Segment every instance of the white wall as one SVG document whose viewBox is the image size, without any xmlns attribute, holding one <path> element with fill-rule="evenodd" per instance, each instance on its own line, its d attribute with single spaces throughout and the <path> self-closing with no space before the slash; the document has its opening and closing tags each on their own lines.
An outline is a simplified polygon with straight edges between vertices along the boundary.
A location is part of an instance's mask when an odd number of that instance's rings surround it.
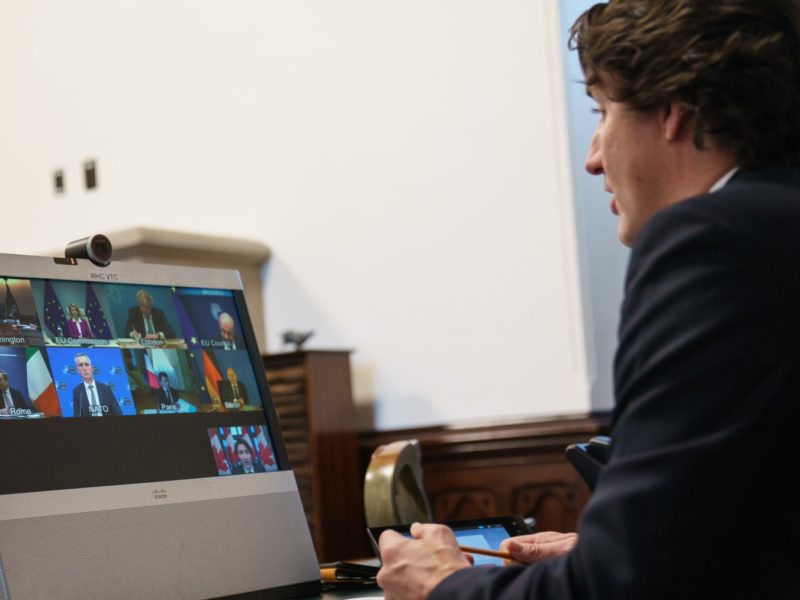
<svg viewBox="0 0 800 600">
<path fill-rule="evenodd" d="M 0 236 L 0 252 L 42 253 L 88 233 L 144 225 L 263 240 L 275 253 L 266 275 L 269 351 L 280 351 L 279 333 L 288 328 L 315 329 L 312 347 L 352 347 L 357 403 L 375 405 L 375 425 L 382 428 L 586 411 L 590 403 L 572 204 L 556 0 L 240 0 L 236 2 L 187 1 L 18 0 L 0 5 L 0 195 L 14 226 Z M 80 162 L 88 157 L 98 160 L 100 188 L 90 193 L 80 189 Z M 51 189 L 51 170 L 66 168 L 67 194 L 56 197 Z"/>
</svg>

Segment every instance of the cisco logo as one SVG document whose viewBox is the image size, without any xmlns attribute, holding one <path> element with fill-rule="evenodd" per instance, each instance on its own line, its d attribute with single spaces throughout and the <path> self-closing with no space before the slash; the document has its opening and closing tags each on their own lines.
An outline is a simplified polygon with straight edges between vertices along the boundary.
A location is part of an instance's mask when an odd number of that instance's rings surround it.
<svg viewBox="0 0 800 600">
<path fill-rule="evenodd" d="M 167 493 L 166 489 L 162 488 L 158 489 L 156 489 L 152 491 L 153 499 L 157 501 L 167 499 Z"/>
</svg>

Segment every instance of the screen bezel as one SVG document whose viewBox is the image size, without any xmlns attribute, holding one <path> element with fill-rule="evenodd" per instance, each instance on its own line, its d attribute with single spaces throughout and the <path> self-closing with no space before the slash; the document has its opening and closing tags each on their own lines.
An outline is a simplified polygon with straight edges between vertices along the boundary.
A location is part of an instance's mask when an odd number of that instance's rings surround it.
<svg viewBox="0 0 800 600">
<path fill-rule="evenodd" d="M 105 267 L 100 267 L 86 259 L 71 259 L 9 254 L 0 254 L 0 274 L 6 277 L 31 278 L 47 278 L 98 283 L 143 284 L 182 287 L 203 287 L 215 289 L 243 290 L 243 285 L 238 271 L 226 269 L 131 262 L 113 262 Z"/>
</svg>

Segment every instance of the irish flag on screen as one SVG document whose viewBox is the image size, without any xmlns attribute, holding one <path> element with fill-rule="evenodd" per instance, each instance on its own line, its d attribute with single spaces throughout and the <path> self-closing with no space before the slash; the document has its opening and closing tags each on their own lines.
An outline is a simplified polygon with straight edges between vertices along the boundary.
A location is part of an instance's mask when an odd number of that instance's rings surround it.
<svg viewBox="0 0 800 600">
<path fill-rule="evenodd" d="M 27 363 L 26 361 L 28 389 L 29 397 L 36 407 L 48 417 L 61 416 L 60 404 L 53 380 L 45 362 L 41 349 L 29 346 L 26 350 Z"/>
</svg>

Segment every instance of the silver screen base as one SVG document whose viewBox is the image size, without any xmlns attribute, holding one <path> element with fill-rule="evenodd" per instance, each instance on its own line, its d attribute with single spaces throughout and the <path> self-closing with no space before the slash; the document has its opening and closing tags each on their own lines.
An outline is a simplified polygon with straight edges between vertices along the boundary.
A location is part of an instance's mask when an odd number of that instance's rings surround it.
<svg viewBox="0 0 800 600">
<path fill-rule="evenodd" d="M 258 590 L 274 589 L 319 579 L 319 569 L 299 496 L 295 490 L 155 505 L 0 520 L 0 556 L 7 586 L 0 585 L 0 598 L 7 600 L 133 599 L 152 598 L 182 600 L 216 598 Z M 288 476 L 294 481 L 290 472 L 261 475 L 263 479 Z M 224 479 L 252 480 L 256 475 Z M 169 482 L 172 489 L 184 482 Z"/>
</svg>

